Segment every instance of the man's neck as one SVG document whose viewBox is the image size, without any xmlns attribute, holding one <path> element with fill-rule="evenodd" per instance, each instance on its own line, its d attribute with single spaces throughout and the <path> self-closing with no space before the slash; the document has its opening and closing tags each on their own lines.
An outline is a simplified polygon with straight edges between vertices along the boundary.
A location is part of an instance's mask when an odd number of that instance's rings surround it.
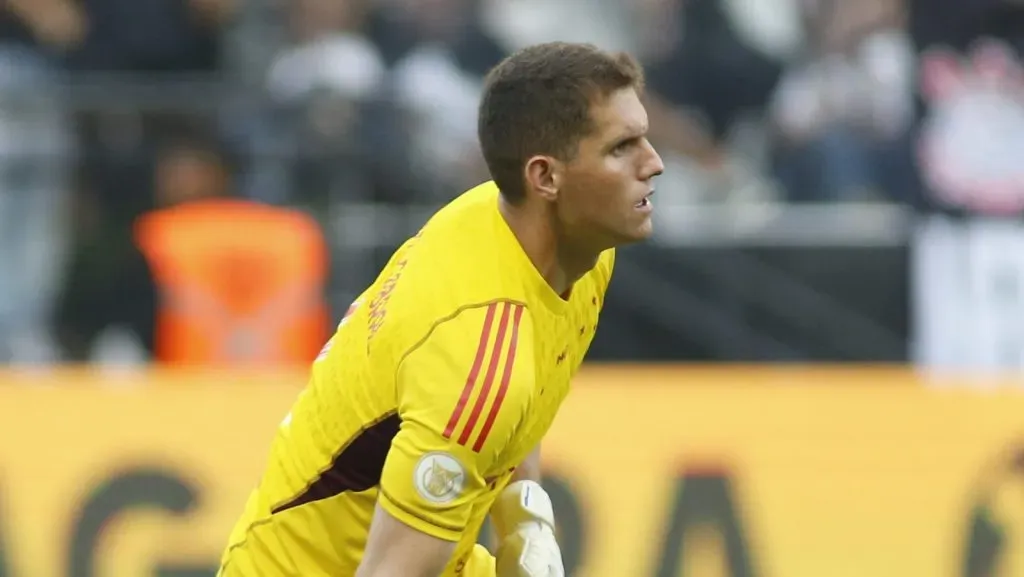
<svg viewBox="0 0 1024 577">
<path fill-rule="evenodd" d="M 550 215 L 525 206 L 512 206 L 501 198 L 499 208 L 501 214 L 528 257 L 542 276 L 557 294 L 564 296 L 569 292 L 575 282 L 595 266 L 600 254 L 599 251 L 582 250 L 573 246 L 559 235 Z"/>
</svg>

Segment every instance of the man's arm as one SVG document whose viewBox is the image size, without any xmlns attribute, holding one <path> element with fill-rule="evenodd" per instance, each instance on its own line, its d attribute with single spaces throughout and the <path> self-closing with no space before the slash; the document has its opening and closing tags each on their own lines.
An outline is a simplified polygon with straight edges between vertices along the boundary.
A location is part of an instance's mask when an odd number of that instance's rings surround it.
<svg viewBox="0 0 1024 577">
<path fill-rule="evenodd" d="M 522 307 L 514 303 L 496 302 L 462 309 L 458 314 L 435 325 L 427 337 L 406 354 L 396 373 L 397 410 L 401 425 L 390 446 L 381 476 L 377 503 L 358 577 L 438 577 L 452 560 L 456 544 L 466 538 L 466 528 L 477 520 L 479 501 L 488 497 L 491 490 L 486 476 L 514 434 L 534 390 L 530 325 Z"/>
<path fill-rule="evenodd" d="M 455 543 L 436 538 L 412 528 L 396 519 L 378 505 L 376 507 L 362 561 L 355 577 L 436 577 L 441 574 L 454 550 Z"/>
</svg>

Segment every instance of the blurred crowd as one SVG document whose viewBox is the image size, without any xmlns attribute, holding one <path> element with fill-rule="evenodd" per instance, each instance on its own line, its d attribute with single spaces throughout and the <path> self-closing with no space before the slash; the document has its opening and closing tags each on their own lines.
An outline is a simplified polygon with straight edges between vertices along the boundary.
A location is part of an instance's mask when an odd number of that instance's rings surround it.
<svg viewBox="0 0 1024 577">
<path fill-rule="evenodd" d="M 158 290 L 131 234 L 140 214 L 185 200 L 231 194 L 278 205 L 300 206 L 323 220 L 339 205 L 436 205 L 487 177 L 475 143 L 475 110 L 484 72 L 508 53 L 526 44 L 549 40 L 587 41 L 636 55 L 647 68 L 651 138 L 669 164 L 658 190 L 663 202 L 900 202 L 923 208 L 932 202 L 932 188 L 958 198 L 994 188 L 999 199 L 1016 193 L 999 183 L 1018 182 L 1012 144 L 1024 134 L 1017 50 L 1024 38 L 1024 4 L 1007 0 L 0 0 L 0 360 L 48 361 L 96 358 L 110 326 L 125 326 L 143 355 L 152 350 L 153 314 Z M 972 53 L 985 37 L 998 43 Z"/>
</svg>

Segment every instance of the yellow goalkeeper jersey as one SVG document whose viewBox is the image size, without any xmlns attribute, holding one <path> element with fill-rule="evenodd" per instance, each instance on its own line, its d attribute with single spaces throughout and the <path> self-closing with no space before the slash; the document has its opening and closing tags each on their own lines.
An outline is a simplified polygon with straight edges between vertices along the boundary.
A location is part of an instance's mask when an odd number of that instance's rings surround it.
<svg viewBox="0 0 1024 577">
<path fill-rule="evenodd" d="M 494 183 L 486 183 L 461 195 L 438 213 L 394 254 L 377 279 L 352 306 L 312 367 L 310 382 L 279 426 L 264 474 L 233 531 L 222 559 L 220 576 L 353 576 L 361 559 L 375 502 L 404 523 L 438 538 L 458 543 L 445 575 L 460 575 L 496 494 L 508 483 L 513 471 L 544 437 L 592 340 L 614 262 L 613 250 L 602 255 L 596 267 L 576 283 L 567 297 L 557 295 L 532 264 L 499 212 L 499 193 Z"/>
</svg>

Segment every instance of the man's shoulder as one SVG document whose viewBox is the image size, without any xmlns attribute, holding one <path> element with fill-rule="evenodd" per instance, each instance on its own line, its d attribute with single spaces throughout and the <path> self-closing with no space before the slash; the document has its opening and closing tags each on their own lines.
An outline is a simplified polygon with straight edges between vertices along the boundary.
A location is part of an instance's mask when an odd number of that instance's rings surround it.
<svg viewBox="0 0 1024 577">
<path fill-rule="evenodd" d="M 403 338 L 405 345 L 397 362 L 404 365 L 410 357 L 416 365 L 423 365 L 424 358 L 438 370 L 454 370 L 465 375 L 478 373 L 481 378 L 489 371 L 492 378 L 500 377 L 502 363 L 508 363 L 511 368 L 514 359 L 519 357 L 518 366 L 531 361 L 534 337 L 532 319 L 525 303 L 510 299 L 496 299 L 485 302 L 466 302 L 437 308 L 432 316 L 420 316 L 414 329 L 410 326 Z"/>
<path fill-rule="evenodd" d="M 402 356 L 421 346 L 429 339 L 436 343 L 440 338 L 449 346 L 462 349 L 476 346 L 476 341 L 486 326 L 492 326 L 491 334 L 516 319 L 522 325 L 522 317 L 528 317 L 524 300 L 499 278 L 500 272 L 484 259 L 474 263 L 471 259 L 440 256 L 430 262 L 418 262 L 410 267 L 408 276 L 391 297 L 370 302 L 371 339 L 384 338 L 400 347 Z"/>
<path fill-rule="evenodd" d="M 401 321 L 403 333 L 412 332 L 419 337 L 440 323 L 454 321 L 461 322 L 478 315 L 494 303 L 506 302 L 523 303 L 527 301 L 521 271 L 509 261 L 510 249 L 508 234 L 500 228 L 502 223 L 497 206 L 499 192 L 493 183 L 486 183 L 466 192 L 436 213 L 412 240 L 404 246 L 389 265 L 384 276 L 370 299 L 371 315 L 378 322 L 371 322 L 373 333 L 394 321 L 383 322 L 383 317 Z"/>
<path fill-rule="evenodd" d="M 493 181 L 488 181 L 467 190 L 456 196 L 433 214 L 424 228 L 429 229 L 433 227 L 442 227 L 448 224 L 454 224 L 465 218 L 477 219 L 497 209 L 496 208 L 499 195 L 499 190 Z"/>
<path fill-rule="evenodd" d="M 516 414 L 520 414 L 521 405 L 532 391 L 535 375 L 532 326 L 525 304 L 506 300 L 487 303 L 476 303 L 464 306 L 437 321 L 401 357 L 397 374 L 400 405 L 413 410 L 441 410 L 447 436 L 464 427 L 463 443 L 486 407 L 492 407 L 496 416 L 503 402 Z"/>
<path fill-rule="evenodd" d="M 508 262 L 508 242 L 495 224 L 494 206 L 473 206 L 448 212 L 444 209 L 423 228 L 401 266 L 407 279 L 403 292 L 420 307 L 440 307 L 441 311 L 431 309 L 432 313 L 448 314 L 459 307 L 501 299 L 522 299 L 517 289 L 521 285 L 517 269 Z"/>
<path fill-rule="evenodd" d="M 517 299 L 500 297 L 484 301 L 468 300 L 437 300 L 426 307 L 419 316 L 417 343 L 412 348 L 417 348 L 428 341 L 441 346 L 448 346 L 465 351 L 477 351 L 480 347 L 509 345 L 514 341 L 524 341 L 523 336 L 532 332 L 532 322 L 527 303 Z"/>
</svg>

